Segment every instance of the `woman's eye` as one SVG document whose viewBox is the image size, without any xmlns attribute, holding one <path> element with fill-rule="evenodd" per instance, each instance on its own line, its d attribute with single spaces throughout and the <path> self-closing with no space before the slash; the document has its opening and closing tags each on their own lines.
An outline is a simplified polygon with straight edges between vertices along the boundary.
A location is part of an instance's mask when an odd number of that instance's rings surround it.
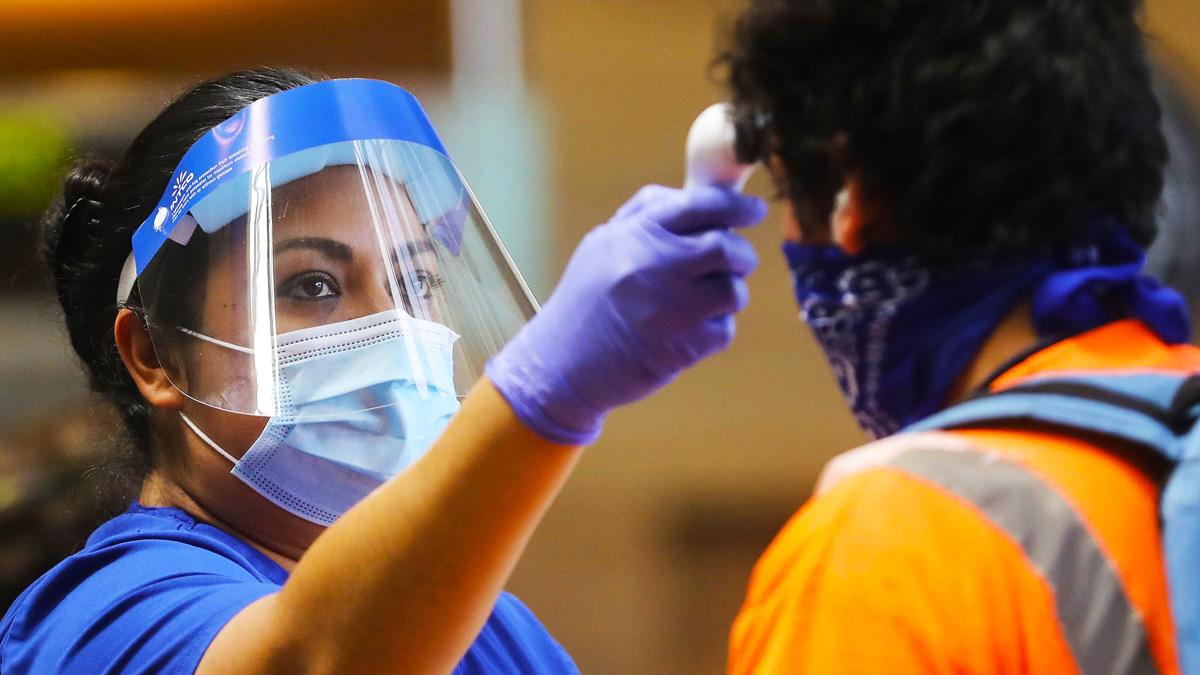
<svg viewBox="0 0 1200 675">
<path fill-rule="evenodd" d="M 340 293 L 336 283 L 330 275 L 318 272 L 312 272 L 299 275 L 288 282 L 282 290 L 284 295 L 290 299 L 305 301 L 322 300 L 338 296 Z"/>
</svg>

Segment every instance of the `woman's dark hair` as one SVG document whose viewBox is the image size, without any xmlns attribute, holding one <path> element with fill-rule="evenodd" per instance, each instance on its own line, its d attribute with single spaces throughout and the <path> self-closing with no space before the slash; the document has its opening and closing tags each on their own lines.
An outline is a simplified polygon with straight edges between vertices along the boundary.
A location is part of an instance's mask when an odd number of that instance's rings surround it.
<svg viewBox="0 0 1200 675">
<path fill-rule="evenodd" d="M 260 98 L 319 81 L 318 77 L 290 69 L 261 68 L 236 72 L 193 86 L 164 109 L 135 139 L 117 162 L 85 158 L 67 171 L 62 191 L 43 218 L 41 250 L 63 310 L 71 344 L 85 366 L 91 388 L 116 406 L 133 443 L 137 465 L 129 470 L 140 475 L 152 464 L 150 407 L 139 394 L 118 353 L 113 336 L 118 278 L 131 248 L 131 235 L 158 203 L 175 168 L 188 148 L 206 132 Z"/>
<path fill-rule="evenodd" d="M 982 255 L 1020 255 L 1061 245 L 1075 238 L 1093 217 L 1118 217 L 1142 245 L 1152 241 L 1166 151 L 1139 24 L 1141 0 L 757 0 L 737 21 L 730 46 L 716 63 L 727 68 L 740 130 L 760 128 L 758 135 L 741 133 L 741 151 L 762 158 L 775 154 L 788 174 L 787 192 L 802 221 L 827 223 L 837 193 L 852 175 L 907 241 L 927 255 L 941 260 Z"/>
</svg>

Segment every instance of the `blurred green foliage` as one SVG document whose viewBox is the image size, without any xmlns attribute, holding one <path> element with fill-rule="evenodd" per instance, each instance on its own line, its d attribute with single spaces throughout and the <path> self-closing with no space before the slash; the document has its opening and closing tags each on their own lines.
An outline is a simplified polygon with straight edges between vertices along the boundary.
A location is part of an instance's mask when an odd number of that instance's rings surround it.
<svg viewBox="0 0 1200 675">
<path fill-rule="evenodd" d="M 71 143 L 68 134 L 52 117 L 34 109 L 0 111 L 0 220 L 23 220 L 37 215 L 44 209 L 54 195 L 63 169 L 71 151 Z"/>
</svg>

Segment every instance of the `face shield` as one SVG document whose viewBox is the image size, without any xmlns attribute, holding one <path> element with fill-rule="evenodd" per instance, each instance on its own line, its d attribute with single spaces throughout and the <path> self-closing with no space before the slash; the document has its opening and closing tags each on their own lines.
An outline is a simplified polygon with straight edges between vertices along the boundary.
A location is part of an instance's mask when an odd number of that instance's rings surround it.
<svg viewBox="0 0 1200 675">
<path fill-rule="evenodd" d="M 230 412 L 266 417 L 281 416 L 297 423 L 440 397 L 462 397 L 483 372 L 484 364 L 536 310 L 534 300 L 414 97 L 390 84 L 368 80 L 334 80 L 284 92 L 256 102 L 207 134 L 184 157 L 159 205 L 137 233 L 120 294 L 135 286 L 157 356 L 174 386 L 194 401 Z"/>
<path fill-rule="evenodd" d="M 159 204 L 133 236 L 133 250 L 119 282 L 118 301 L 142 312 L 159 362 L 173 385 L 194 402 L 229 412 L 268 418 L 261 435 L 239 458 L 223 449 L 184 414 L 183 419 L 199 437 L 234 464 L 232 473 L 276 505 L 312 522 L 329 525 L 362 497 L 423 455 L 458 409 L 458 401 L 481 375 L 485 364 L 537 309 L 534 300 L 414 97 L 396 86 L 372 80 L 334 80 L 293 89 L 257 101 L 203 136 L 186 152 Z"/>
</svg>

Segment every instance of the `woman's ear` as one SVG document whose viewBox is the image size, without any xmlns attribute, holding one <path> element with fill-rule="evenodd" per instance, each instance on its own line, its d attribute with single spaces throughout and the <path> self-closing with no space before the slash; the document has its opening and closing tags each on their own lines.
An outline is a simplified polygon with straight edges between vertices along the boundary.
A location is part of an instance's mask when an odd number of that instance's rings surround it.
<svg viewBox="0 0 1200 675">
<path fill-rule="evenodd" d="M 122 360 L 142 396 L 154 407 L 180 411 L 184 403 L 184 396 L 170 381 L 156 354 L 146 326 L 139 315 L 127 308 L 120 308 L 114 323 L 114 338 Z"/>
</svg>

